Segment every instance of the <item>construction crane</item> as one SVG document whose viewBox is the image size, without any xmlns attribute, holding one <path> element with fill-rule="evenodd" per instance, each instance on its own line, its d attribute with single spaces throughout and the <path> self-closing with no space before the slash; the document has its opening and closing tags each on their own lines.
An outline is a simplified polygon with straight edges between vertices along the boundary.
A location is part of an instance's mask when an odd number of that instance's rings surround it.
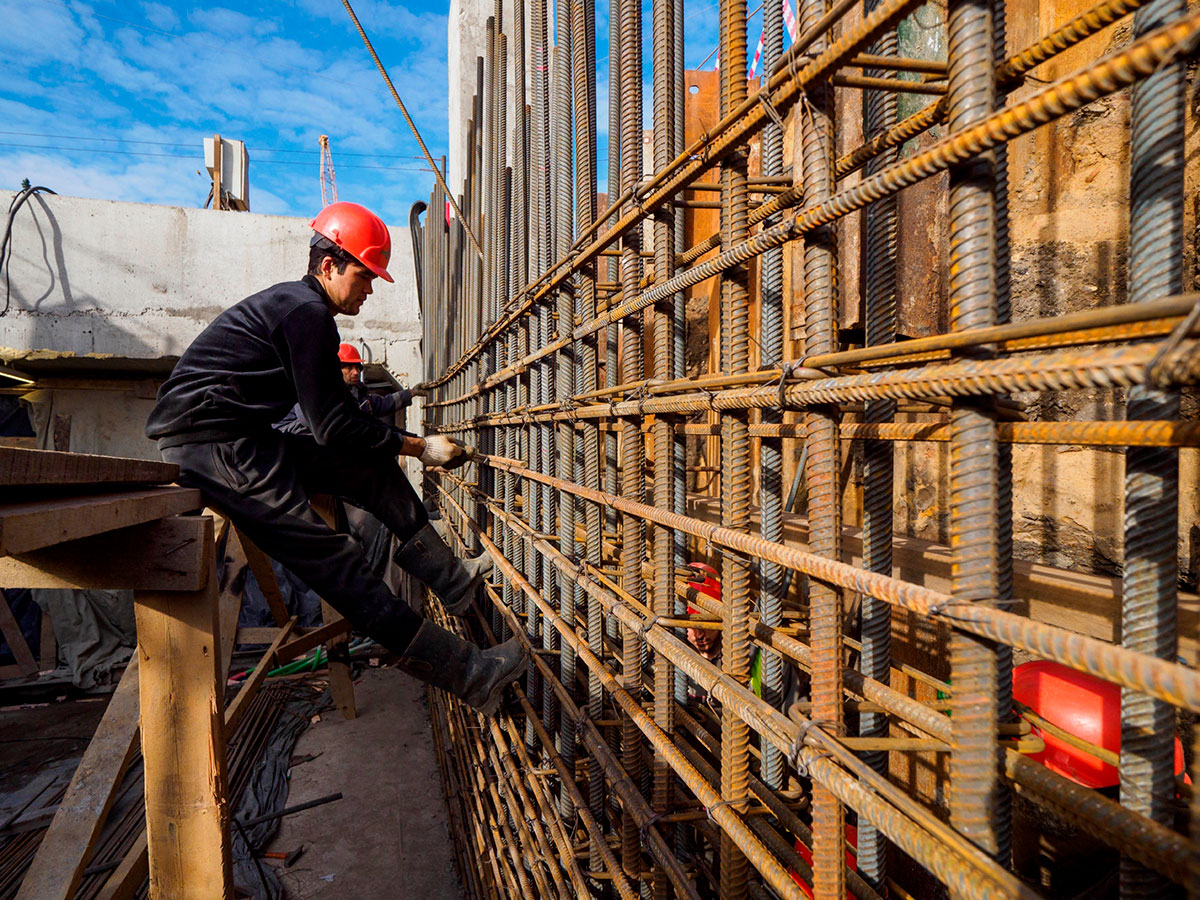
<svg viewBox="0 0 1200 900">
<path fill-rule="evenodd" d="M 337 187 L 328 136 L 323 134 L 318 137 L 321 154 L 320 179 L 322 206 L 326 206 L 337 201 Z"/>
</svg>

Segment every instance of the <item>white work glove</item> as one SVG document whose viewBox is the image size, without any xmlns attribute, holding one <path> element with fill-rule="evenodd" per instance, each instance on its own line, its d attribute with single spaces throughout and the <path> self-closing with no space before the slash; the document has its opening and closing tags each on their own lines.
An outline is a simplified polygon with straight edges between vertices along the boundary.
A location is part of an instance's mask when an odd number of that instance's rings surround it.
<svg viewBox="0 0 1200 900">
<path fill-rule="evenodd" d="M 425 448 L 418 459 L 426 466 L 441 466 L 447 469 L 455 469 L 464 464 L 475 454 L 473 449 L 452 438 L 441 435 L 433 435 L 425 438 Z"/>
</svg>

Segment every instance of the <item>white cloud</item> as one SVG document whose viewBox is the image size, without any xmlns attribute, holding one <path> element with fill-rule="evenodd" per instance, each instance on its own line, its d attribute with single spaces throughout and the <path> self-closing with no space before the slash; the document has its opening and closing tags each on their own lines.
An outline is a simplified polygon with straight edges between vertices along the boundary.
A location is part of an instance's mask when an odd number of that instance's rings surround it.
<svg viewBox="0 0 1200 900">
<path fill-rule="evenodd" d="M 142 2 L 142 8 L 148 22 L 156 28 L 166 31 L 173 31 L 180 25 L 180 19 L 174 10 L 160 3 L 152 2 Z"/>
</svg>

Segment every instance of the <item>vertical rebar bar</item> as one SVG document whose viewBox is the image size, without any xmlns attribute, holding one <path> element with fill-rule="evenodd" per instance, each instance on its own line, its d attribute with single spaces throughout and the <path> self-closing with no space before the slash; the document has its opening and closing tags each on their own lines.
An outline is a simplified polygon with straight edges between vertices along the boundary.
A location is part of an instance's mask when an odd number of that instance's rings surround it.
<svg viewBox="0 0 1200 900">
<path fill-rule="evenodd" d="M 722 671 L 748 685 L 751 666 L 749 568 L 747 559 L 728 551 L 722 555 L 722 600 L 725 608 L 722 659 Z M 750 525 L 750 451 L 748 417 L 745 410 L 721 414 L 721 510 L 723 526 L 744 530 Z M 742 0 L 722 0 L 719 7 L 720 87 L 720 115 L 726 115 L 744 101 L 747 94 L 746 3 Z M 723 273 L 720 280 L 722 313 L 721 370 L 731 376 L 749 371 L 749 310 L 748 269 L 740 265 Z M 749 757 L 749 726 L 726 705 L 721 708 L 721 800 L 739 807 L 748 797 Z M 720 233 L 725 246 L 732 246 L 748 236 L 747 150 L 743 147 L 722 161 Z M 722 832 L 719 850 L 721 900 L 742 900 L 747 894 L 748 861 L 729 835 Z"/>
<path fill-rule="evenodd" d="M 620 0 L 621 49 L 620 89 L 621 107 L 621 193 L 635 190 L 642 177 L 642 74 L 643 42 L 640 0 Z M 645 452 L 639 417 L 621 419 L 620 449 L 621 495 L 637 502 L 645 501 Z M 646 588 L 641 566 L 645 555 L 645 522 L 635 515 L 621 515 L 622 560 L 621 586 L 637 601 L 645 602 Z M 636 313 L 622 322 L 621 371 L 623 383 L 643 378 L 643 313 Z M 626 232 L 621 244 L 621 283 L 624 291 L 631 297 L 642 279 L 641 226 Z M 622 632 L 622 686 L 636 696 L 641 691 L 641 638 L 627 629 Z M 643 774 L 641 734 L 630 716 L 622 716 L 622 762 L 633 783 L 639 784 Z M 635 818 L 626 810 L 621 822 L 622 865 L 631 876 L 641 871 L 641 855 Z"/>
<path fill-rule="evenodd" d="M 573 23 L 576 184 L 576 218 L 578 230 L 585 230 L 595 221 L 597 184 L 595 0 L 574 0 Z M 598 490 L 601 486 L 600 435 L 597 423 L 589 421 L 582 423 L 583 464 L 582 483 L 587 487 Z M 585 557 L 588 564 L 598 567 L 602 560 L 603 509 L 594 502 L 584 505 L 585 529 Z M 578 387 L 583 392 L 595 390 L 598 383 L 599 356 L 596 335 L 592 334 L 579 346 L 581 379 Z M 578 286 L 577 310 L 582 321 L 588 321 L 596 315 L 596 270 L 594 264 L 582 271 Z M 602 609 L 598 599 L 589 595 L 586 602 L 586 632 L 588 648 L 599 656 L 603 651 L 603 628 Z M 604 779 L 600 765 L 588 764 L 588 810 L 598 820 L 603 810 Z M 603 690 L 598 674 L 589 669 L 585 711 L 594 722 L 603 715 Z M 589 866 L 595 872 L 602 866 L 602 848 L 594 838 L 589 838 Z"/>
<path fill-rule="evenodd" d="M 653 65 L 653 164 L 655 172 L 665 167 L 675 155 L 674 134 L 678 92 L 675 80 L 674 42 L 676 37 L 674 0 L 653 0 Z M 675 442 L 673 422 L 668 416 L 657 416 L 653 426 L 653 503 L 661 509 L 675 509 Z M 671 616 L 677 605 L 675 590 L 675 537 L 673 529 L 659 527 L 654 530 L 653 543 L 654 577 L 653 610 L 656 615 Z M 653 308 L 653 377 L 671 379 L 675 368 L 674 314 L 677 296 L 671 295 Z M 653 221 L 654 272 L 656 280 L 666 280 L 674 275 L 676 213 L 667 205 Z M 676 689 L 674 667 L 661 654 L 654 662 L 654 696 L 664 700 L 654 705 L 655 723 L 669 736 L 674 733 L 674 704 L 666 701 Z M 674 774 L 663 755 L 654 754 L 652 807 L 658 816 L 669 812 L 673 791 Z M 656 900 L 665 900 L 672 895 L 670 881 L 661 867 L 656 867 L 652 892 Z"/>
<path fill-rule="evenodd" d="M 557 186 L 556 257 L 566 252 L 573 239 L 574 203 L 572 153 L 573 131 L 572 51 L 574 3 L 566 2 L 557 4 L 557 26 L 554 115 L 558 122 L 554 164 Z M 576 466 L 576 431 L 574 422 L 567 420 L 558 425 L 555 471 L 559 478 L 580 483 Z M 560 490 L 558 498 L 558 533 L 560 550 L 571 559 L 577 559 L 575 496 Z M 575 372 L 578 362 L 578 345 L 572 341 L 556 357 L 556 399 L 565 406 L 575 392 Z M 568 280 L 559 290 L 557 296 L 557 335 L 560 339 L 572 331 L 574 319 L 574 284 Z M 568 622 L 574 623 L 579 590 L 577 580 L 557 571 L 559 613 Z M 559 753 L 568 766 L 574 767 L 575 723 L 564 708 L 560 714 Z M 559 675 L 564 685 L 574 698 L 576 660 L 575 653 L 569 642 L 560 642 Z M 566 819 L 574 815 L 573 798 L 564 789 L 559 798 L 561 815 Z"/>
<path fill-rule="evenodd" d="M 891 196 L 875 202 L 865 210 L 864 269 L 865 336 L 867 345 L 887 344 L 896 341 L 896 303 L 897 197 Z M 892 550 L 894 463 L 893 442 L 870 440 L 863 443 L 863 565 L 867 570 L 891 575 L 893 561 Z M 889 681 L 891 665 L 891 606 L 864 595 L 861 606 L 862 673 L 885 684 Z M 860 819 L 857 838 L 859 870 L 876 891 L 884 890 L 886 874 L 886 847 L 881 833 L 870 823 Z M 889 91 L 864 91 L 864 137 L 870 139 L 895 124 L 897 116 L 897 97 Z M 859 734 L 865 737 L 887 737 L 889 729 L 887 713 L 864 713 L 860 718 Z M 864 421 L 871 423 L 890 423 L 895 417 L 895 400 L 874 400 L 865 404 Z M 897 56 L 898 40 L 896 32 L 888 30 L 870 49 L 877 56 Z M 891 148 L 868 162 L 868 177 L 896 161 L 899 153 Z M 884 751 L 869 751 L 862 756 L 876 771 L 887 772 L 888 754 Z M 864 8 L 867 15 L 878 7 L 880 0 L 866 0 Z M 888 73 L 870 68 L 864 74 L 881 77 Z"/>
<path fill-rule="evenodd" d="M 778 367 L 784 358 L 783 248 L 774 248 L 763 255 L 760 268 L 760 368 Z M 765 540 L 780 541 L 783 535 L 783 443 L 781 438 L 768 437 L 760 440 L 760 487 L 761 535 Z M 763 561 L 760 565 L 759 613 L 762 623 L 775 627 L 782 624 L 784 567 Z M 783 24 L 782 3 L 773 0 L 764 6 L 763 52 L 763 71 L 770 73 L 782 51 Z M 778 708 L 782 705 L 783 662 L 776 652 L 760 648 L 760 679 L 762 698 Z M 764 128 L 762 136 L 762 175 L 775 178 L 783 173 L 783 125 L 772 122 Z M 783 787 L 784 770 L 782 756 L 775 747 L 765 746 L 761 749 L 761 777 L 764 783 L 775 789 Z M 761 421 L 765 424 L 780 424 L 783 420 L 782 409 L 762 410 Z M 777 222 L 774 216 L 763 221 L 763 228 L 769 228 Z"/>
<path fill-rule="evenodd" d="M 1183 291 L 1185 126 L 1186 63 L 1173 60 L 1133 88 L 1130 133 L 1129 303 L 1140 303 Z M 1178 640 L 1178 451 L 1168 448 L 1130 447 L 1125 460 L 1124 558 L 1121 627 L 1123 646 L 1159 659 L 1175 659 Z M 1173 819 L 1175 710 L 1169 705 L 1128 689 L 1122 691 L 1120 778 L 1120 797 L 1122 804 L 1159 822 L 1170 823 Z M 1177 418 L 1180 410 L 1178 393 L 1140 385 L 1128 391 L 1126 419 Z M 1127 900 L 1168 896 L 1173 889 L 1163 876 L 1122 855 L 1120 867 L 1120 895 Z M 1152 0 L 1134 15 L 1135 39 L 1186 13 L 1186 0 Z"/>
<path fill-rule="evenodd" d="M 954 683 L 950 799 L 952 823 L 981 849 L 999 858 L 1009 812 L 1001 773 L 1002 755 L 996 738 L 999 716 L 999 662 L 994 644 L 956 633 L 951 636 L 951 675 Z M 951 417 L 950 478 L 951 482 L 950 539 L 953 556 L 952 595 L 956 602 L 996 604 L 1000 592 L 999 463 L 994 400 L 986 396 L 953 403 Z M 997 319 L 995 170 L 993 156 L 988 152 L 950 170 L 950 248 L 949 293 L 951 330 L 994 325 Z M 948 16 L 949 73 L 948 112 L 950 129 L 962 128 L 986 117 L 995 109 L 993 9 L 990 0 L 951 0 Z"/>
<path fill-rule="evenodd" d="M 829 558 L 840 558 L 841 528 L 839 477 L 838 409 L 831 407 L 812 410 L 807 414 L 806 445 L 810 540 L 813 551 Z M 810 592 L 810 628 L 813 662 L 811 689 L 813 718 L 833 733 L 842 733 L 842 656 L 843 610 L 840 590 L 813 580 Z M 832 351 L 837 347 L 836 243 L 832 227 L 807 235 L 804 246 L 804 309 L 805 353 L 810 354 Z M 844 808 L 830 791 L 814 785 L 812 803 L 814 892 L 817 900 L 838 900 L 844 896 Z M 814 86 L 804 106 L 801 147 L 805 202 L 817 204 L 831 193 L 833 176 L 832 91 L 826 84 Z M 807 31 L 827 12 L 826 0 L 806 0 L 801 4 L 800 29 Z M 814 41 L 809 52 L 820 53 L 828 42 L 824 36 Z"/>
</svg>

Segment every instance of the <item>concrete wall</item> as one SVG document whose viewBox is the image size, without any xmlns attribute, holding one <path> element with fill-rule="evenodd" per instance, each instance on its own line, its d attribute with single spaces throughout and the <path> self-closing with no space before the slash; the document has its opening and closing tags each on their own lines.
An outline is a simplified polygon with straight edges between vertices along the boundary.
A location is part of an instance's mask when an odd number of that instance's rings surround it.
<svg viewBox="0 0 1200 900">
<path fill-rule="evenodd" d="M 56 366 L 77 368 L 82 364 L 144 369 L 147 378 L 102 382 L 72 374 L 73 382 L 47 380 L 56 387 L 27 395 L 40 446 L 46 448 L 156 458 L 157 452 L 141 433 L 159 379 L 191 341 L 218 313 L 257 290 L 304 274 L 311 232 L 306 219 L 39 195 L 20 209 L 14 222 L 10 308 L 0 319 L 0 360 L 36 372 L 40 382 L 53 375 Z M 416 383 L 421 374 L 420 325 L 409 229 L 392 226 L 393 252 L 390 268 L 397 283 L 375 282 L 375 290 L 358 317 L 337 317 L 343 339 L 360 345 L 367 360 L 384 365 L 399 382 Z"/>
<path fill-rule="evenodd" d="M 22 207 L 13 225 L 13 251 L 10 265 L 11 309 L 0 320 L 0 359 L 17 361 L 34 353 L 93 355 L 139 360 L 177 356 L 219 312 L 267 285 L 300 277 L 305 271 L 310 233 L 306 219 L 39 195 Z M 358 317 L 337 319 L 344 340 L 365 343 L 375 361 L 385 364 L 401 380 L 418 377 L 420 330 L 409 229 L 392 226 L 393 252 L 391 267 L 396 284 L 376 283 L 375 292 Z M 6 204 L 12 195 L 0 195 Z"/>
<path fill-rule="evenodd" d="M 485 0 L 451 0 L 448 19 L 449 149 L 447 184 L 458 198 L 466 171 L 467 122 L 472 116 L 472 101 L 477 85 L 477 58 L 486 56 L 486 21 L 494 12 L 494 4 Z M 515 122 L 514 104 L 516 93 L 513 60 L 515 56 L 513 6 L 505 3 L 503 30 L 508 40 L 508 121 L 510 132 Z M 532 70 L 530 4 L 526 4 L 526 46 L 527 86 Z M 551 33 L 550 44 L 555 39 Z M 531 95 L 526 101 L 532 103 Z"/>
</svg>

